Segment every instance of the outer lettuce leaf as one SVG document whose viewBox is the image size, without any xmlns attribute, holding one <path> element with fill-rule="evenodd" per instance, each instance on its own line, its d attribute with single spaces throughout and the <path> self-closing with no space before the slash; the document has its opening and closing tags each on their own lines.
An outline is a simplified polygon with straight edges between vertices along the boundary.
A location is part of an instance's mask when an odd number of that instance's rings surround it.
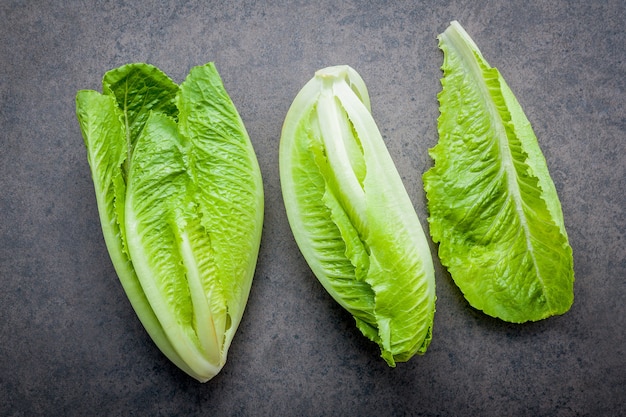
<svg viewBox="0 0 626 417">
<path fill-rule="evenodd" d="M 77 115 L 85 143 L 92 176 L 103 235 L 111 259 L 122 286 L 141 322 L 159 349 L 175 364 L 189 374 L 194 374 L 174 349 L 165 334 L 144 294 L 127 251 L 125 242 L 124 213 L 126 188 L 124 167 L 128 153 L 127 138 L 123 114 L 117 106 L 115 98 L 94 91 L 84 90 L 77 93 Z"/>
<path fill-rule="evenodd" d="M 224 296 L 228 302 L 228 318 L 231 322 L 227 331 L 228 344 L 241 319 L 250 288 L 250 280 L 234 279 L 240 276 L 252 277 L 256 263 L 263 218 L 263 184 L 257 160 L 243 123 L 224 87 L 215 67 L 210 64 L 208 68 L 199 67 L 192 70 L 189 77 L 181 86 L 181 94 L 178 99 L 179 117 L 179 131 L 190 140 L 190 174 L 198 190 L 197 197 L 201 214 L 201 223 L 210 233 L 214 259 L 222 277 Z M 253 254 L 255 262 L 251 262 Z"/>
<path fill-rule="evenodd" d="M 109 72 L 104 77 L 103 95 L 92 91 L 80 91 L 77 96 L 77 113 L 87 148 L 105 240 L 120 280 L 134 308 L 149 334 L 167 357 L 188 374 L 203 382 L 217 374 L 225 363 L 227 352 L 241 319 L 250 289 L 259 248 L 263 217 L 263 193 L 259 167 L 246 130 L 213 64 L 193 69 L 180 88 L 156 68 L 145 64 L 131 64 Z M 228 149 L 230 160 L 217 155 L 221 149 Z M 218 116 L 209 108 L 219 108 Z"/>
<path fill-rule="evenodd" d="M 280 172 L 282 192 L 290 225 L 300 250 L 317 278 L 334 299 L 353 315 L 361 332 L 380 346 L 382 356 L 390 366 L 407 360 L 417 353 L 424 353 L 430 343 L 435 306 L 435 286 L 433 265 L 427 241 L 415 211 L 369 110 L 369 98 L 365 84 L 356 71 L 346 65 L 321 69 L 296 97 L 285 119 L 280 144 Z"/>
<path fill-rule="evenodd" d="M 568 311 L 573 301 L 573 257 L 566 233 L 559 199 L 534 133 L 518 102 L 497 69 L 490 67 L 470 37 L 457 22 L 453 22 L 439 37 L 439 45 L 444 54 L 442 89 L 439 98 L 441 115 L 438 120 L 439 143 L 429 152 L 436 163 L 423 177 L 428 201 L 430 230 L 433 240 L 439 243 L 439 257 L 470 304 L 490 315 L 511 322 L 535 321 Z"/>
</svg>

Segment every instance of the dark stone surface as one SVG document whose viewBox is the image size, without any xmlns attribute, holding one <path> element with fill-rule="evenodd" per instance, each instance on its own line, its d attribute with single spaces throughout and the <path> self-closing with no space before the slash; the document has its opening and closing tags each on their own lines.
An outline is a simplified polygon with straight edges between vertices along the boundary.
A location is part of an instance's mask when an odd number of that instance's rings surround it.
<svg viewBox="0 0 626 417">
<path fill-rule="evenodd" d="M 283 2 L 231 2 L 103 1 L 57 2 L 6 0 L 0 3 L 0 257 L 0 415 L 5 416 L 193 416 L 197 415 L 434 416 L 618 416 L 626 410 L 626 171 L 626 4 L 622 0 L 529 2 L 525 1 Z M 510 325 L 471 310 L 437 260 L 438 301 L 433 340 L 428 353 L 390 370 L 379 356 L 378 348 L 359 334 L 349 315 L 338 307 L 319 285 L 298 252 L 287 223 L 278 181 L 278 141 L 284 116 L 297 91 L 320 67 L 346 63 L 358 70 L 369 87 L 375 116 L 423 224 L 427 216 L 421 175 L 431 164 L 426 150 L 436 143 L 437 100 L 442 57 L 435 38 L 452 19 L 458 19 L 478 44 L 486 58 L 503 73 L 534 126 L 561 199 L 576 265 L 575 304 L 567 314 L 529 325 Z M 248 307 L 222 374 L 206 384 L 198 384 L 171 365 L 150 341 L 135 316 L 115 276 L 101 234 L 86 155 L 73 107 L 77 89 L 98 89 L 104 71 L 135 60 L 155 64 L 180 83 L 191 67 L 214 60 L 245 122 L 257 152 L 264 177 L 266 196 L 265 228 L 258 267 Z"/>
</svg>

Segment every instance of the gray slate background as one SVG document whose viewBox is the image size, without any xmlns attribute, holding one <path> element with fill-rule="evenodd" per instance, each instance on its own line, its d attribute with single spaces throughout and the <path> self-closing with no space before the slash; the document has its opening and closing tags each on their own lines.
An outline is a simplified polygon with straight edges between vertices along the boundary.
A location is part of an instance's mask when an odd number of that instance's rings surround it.
<svg viewBox="0 0 626 417">
<path fill-rule="evenodd" d="M 626 165 L 626 3 L 622 1 L 336 1 L 241 2 L 95 1 L 1 1 L 0 6 L 0 374 L 0 415 L 5 416 L 388 416 L 618 416 L 626 412 L 626 223 L 624 214 Z M 437 263 L 438 300 L 433 342 L 427 354 L 390 370 L 379 356 L 378 348 L 359 334 L 351 317 L 334 303 L 311 274 L 291 236 L 283 206 L 278 175 L 278 143 L 282 122 L 293 97 L 317 68 L 349 63 L 364 77 L 371 95 L 374 115 L 424 226 L 427 213 L 421 175 L 432 164 L 426 151 L 436 143 L 437 99 L 442 58 L 435 37 L 454 19 L 460 20 L 490 62 L 501 70 L 531 120 L 560 195 L 575 260 L 575 303 L 569 313 L 534 324 L 513 325 L 494 320 L 469 307 L 445 270 Z M 77 89 L 98 89 L 105 70 L 136 61 L 153 63 L 181 83 L 191 67 L 214 60 L 253 140 L 265 180 L 266 214 L 260 258 L 247 310 L 222 374 L 206 384 L 199 384 L 170 365 L 144 333 L 117 280 L 102 239 L 86 154 L 73 108 Z"/>
</svg>

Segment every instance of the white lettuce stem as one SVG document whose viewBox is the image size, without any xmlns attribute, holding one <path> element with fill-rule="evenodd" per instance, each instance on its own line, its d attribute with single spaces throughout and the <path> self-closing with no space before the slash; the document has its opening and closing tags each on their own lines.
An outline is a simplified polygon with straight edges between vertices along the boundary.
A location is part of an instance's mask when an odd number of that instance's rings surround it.
<svg viewBox="0 0 626 417">
<path fill-rule="evenodd" d="M 344 137 L 344 135 L 353 135 L 347 126 L 349 122 L 342 107 L 337 103 L 335 84 L 339 83 L 343 84 L 343 79 L 339 79 L 334 75 L 318 75 L 321 85 L 321 90 L 316 108 L 322 142 L 325 148 L 325 153 L 338 186 L 336 191 L 341 192 L 340 201 L 353 222 L 358 226 L 358 230 L 367 230 L 367 224 L 365 194 L 354 170 L 346 145 L 346 141 L 355 141 L 355 137 Z"/>
<path fill-rule="evenodd" d="M 181 243 L 180 251 L 186 271 L 186 276 L 191 296 L 196 325 L 195 328 L 202 350 L 208 358 L 210 362 L 219 364 L 221 359 L 221 344 L 215 326 L 215 322 L 208 301 L 212 298 L 205 293 L 201 280 L 197 262 L 193 252 L 192 246 L 186 231 L 181 231 L 180 235 Z"/>
</svg>

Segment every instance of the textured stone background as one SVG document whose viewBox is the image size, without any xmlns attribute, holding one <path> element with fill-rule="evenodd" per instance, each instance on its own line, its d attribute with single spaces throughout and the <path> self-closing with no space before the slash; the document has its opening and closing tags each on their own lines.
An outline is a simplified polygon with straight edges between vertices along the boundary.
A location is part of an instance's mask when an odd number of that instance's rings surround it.
<svg viewBox="0 0 626 417">
<path fill-rule="evenodd" d="M 3 1 L 0 9 L 0 416 L 180 416 L 265 415 L 290 416 L 616 416 L 626 411 L 626 183 L 626 29 L 625 1 L 352 1 L 222 2 L 210 1 Z M 451 20 L 458 19 L 475 40 L 490 63 L 501 70 L 533 124 L 560 196 L 576 263 L 575 303 L 568 314 L 529 325 L 509 325 L 472 310 L 441 266 L 437 264 L 438 301 L 433 341 L 427 354 L 390 370 L 379 356 L 378 348 L 359 334 L 351 317 L 334 303 L 317 282 L 298 252 L 286 221 L 278 177 L 278 143 L 282 121 L 295 94 L 319 67 L 345 63 L 360 71 L 370 90 L 374 114 L 423 224 L 427 209 L 420 175 L 432 164 L 426 151 L 436 143 L 437 96 L 442 58 L 435 38 Z M 170 365 L 147 337 L 119 286 L 102 238 L 85 151 L 74 112 L 74 99 L 77 89 L 98 89 L 104 71 L 134 61 L 152 62 L 180 83 L 191 67 L 214 60 L 253 140 L 264 177 L 266 196 L 265 234 L 248 307 L 223 372 L 207 384 L 198 384 Z"/>
</svg>

